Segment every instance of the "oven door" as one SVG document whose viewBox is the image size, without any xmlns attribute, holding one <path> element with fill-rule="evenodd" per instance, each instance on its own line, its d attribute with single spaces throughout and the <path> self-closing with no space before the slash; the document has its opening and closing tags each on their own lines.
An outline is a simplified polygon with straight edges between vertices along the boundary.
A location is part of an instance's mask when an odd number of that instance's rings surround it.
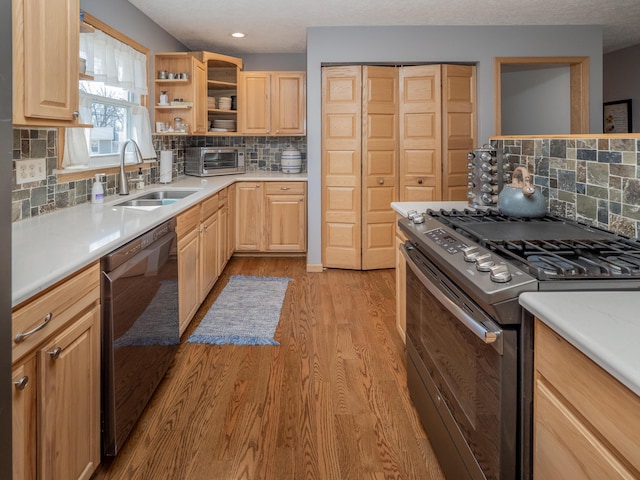
<svg viewBox="0 0 640 480">
<path fill-rule="evenodd" d="M 214 173 L 217 171 L 235 171 L 238 167 L 238 153 L 236 149 L 218 150 L 210 150 L 204 149 L 202 155 L 203 173 Z"/>
<path fill-rule="evenodd" d="M 406 286 L 407 343 L 408 359 L 407 365 L 409 390 L 447 479 L 517 479 L 517 394 L 517 330 L 502 329 L 472 300 L 421 253 L 408 243 L 401 248 L 407 261 Z"/>
</svg>

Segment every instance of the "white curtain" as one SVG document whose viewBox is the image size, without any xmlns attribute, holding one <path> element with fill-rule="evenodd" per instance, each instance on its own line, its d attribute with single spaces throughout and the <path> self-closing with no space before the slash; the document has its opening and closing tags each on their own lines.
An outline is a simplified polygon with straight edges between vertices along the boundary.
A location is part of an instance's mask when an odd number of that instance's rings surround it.
<svg viewBox="0 0 640 480">
<path fill-rule="evenodd" d="M 80 34 L 80 56 L 86 59 L 86 74 L 93 76 L 94 80 L 112 86 L 119 87 L 140 95 L 147 95 L 147 56 L 97 29 L 93 32 Z M 90 151 L 90 128 L 67 128 L 62 168 L 76 169 L 89 167 Z M 145 107 L 134 105 L 131 109 L 131 137 L 139 146 L 144 159 L 157 158 L 153 145 L 149 113 Z M 92 97 L 80 91 L 79 123 L 88 125 L 92 123 L 91 106 Z"/>
<path fill-rule="evenodd" d="M 87 168 L 89 164 L 89 158 L 90 154 L 89 145 L 89 129 L 83 128 L 66 128 L 65 143 L 62 166 L 71 169 Z M 91 124 L 91 97 L 80 91 L 79 98 L 79 124 Z"/>
<path fill-rule="evenodd" d="M 99 30 L 94 32 L 81 34 L 80 49 L 80 56 L 87 59 L 87 74 L 93 76 L 95 81 L 99 81 L 111 86 L 123 88 L 137 94 L 145 95 L 148 93 L 147 86 L 147 59 L 146 55 Z"/>
</svg>

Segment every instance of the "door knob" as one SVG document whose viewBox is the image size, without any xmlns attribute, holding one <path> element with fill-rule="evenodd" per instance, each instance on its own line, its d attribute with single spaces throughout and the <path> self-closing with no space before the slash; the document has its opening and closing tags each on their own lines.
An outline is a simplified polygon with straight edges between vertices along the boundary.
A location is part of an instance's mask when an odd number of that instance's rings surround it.
<svg viewBox="0 0 640 480">
<path fill-rule="evenodd" d="M 16 389 L 21 391 L 25 389 L 29 381 L 29 377 L 25 375 L 18 380 L 14 382 Z"/>
<path fill-rule="evenodd" d="M 378 183 L 381 185 L 385 184 L 384 183 L 384 179 L 380 178 L 379 180 L 378 178 Z"/>
</svg>

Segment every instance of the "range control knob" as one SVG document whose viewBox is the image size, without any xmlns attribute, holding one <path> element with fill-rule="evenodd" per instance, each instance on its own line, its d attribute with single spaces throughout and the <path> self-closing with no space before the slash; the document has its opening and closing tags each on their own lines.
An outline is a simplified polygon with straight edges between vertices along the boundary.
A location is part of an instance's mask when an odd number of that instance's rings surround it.
<svg viewBox="0 0 640 480">
<path fill-rule="evenodd" d="M 479 249 L 477 246 L 467 246 L 469 247 L 464 247 L 462 250 L 464 256 L 464 260 L 471 263 L 475 262 L 479 254 L 480 254 Z"/>
<path fill-rule="evenodd" d="M 490 253 L 485 253 L 477 256 L 475 261 L 477 270 L 483 272 L 489 272 L 491 268 L 495 265 L 495 263 L 492 258 Z"/>
<path fill-rule="evenodd" d="M 490 279 L 497 283 L 506 283 L 510 281 L 512 277 L 506 265 L 502 264 L 498 264 L 490 267 Z"/>
</svg>

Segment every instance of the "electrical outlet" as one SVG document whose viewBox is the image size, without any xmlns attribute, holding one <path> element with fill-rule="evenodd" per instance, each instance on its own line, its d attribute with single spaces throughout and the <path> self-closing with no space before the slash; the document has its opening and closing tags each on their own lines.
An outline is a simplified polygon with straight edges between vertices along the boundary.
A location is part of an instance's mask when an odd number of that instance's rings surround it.
<svg viewBox="0 0 640 480">
<path fill-rule="evenodd" d="M 17 184 L 21 184 L 39 181 L 46 179 L 46 158 L 41 158 L 39 159 L 30 159 L 16 160 L 16 178 Z"/>
</svg>

